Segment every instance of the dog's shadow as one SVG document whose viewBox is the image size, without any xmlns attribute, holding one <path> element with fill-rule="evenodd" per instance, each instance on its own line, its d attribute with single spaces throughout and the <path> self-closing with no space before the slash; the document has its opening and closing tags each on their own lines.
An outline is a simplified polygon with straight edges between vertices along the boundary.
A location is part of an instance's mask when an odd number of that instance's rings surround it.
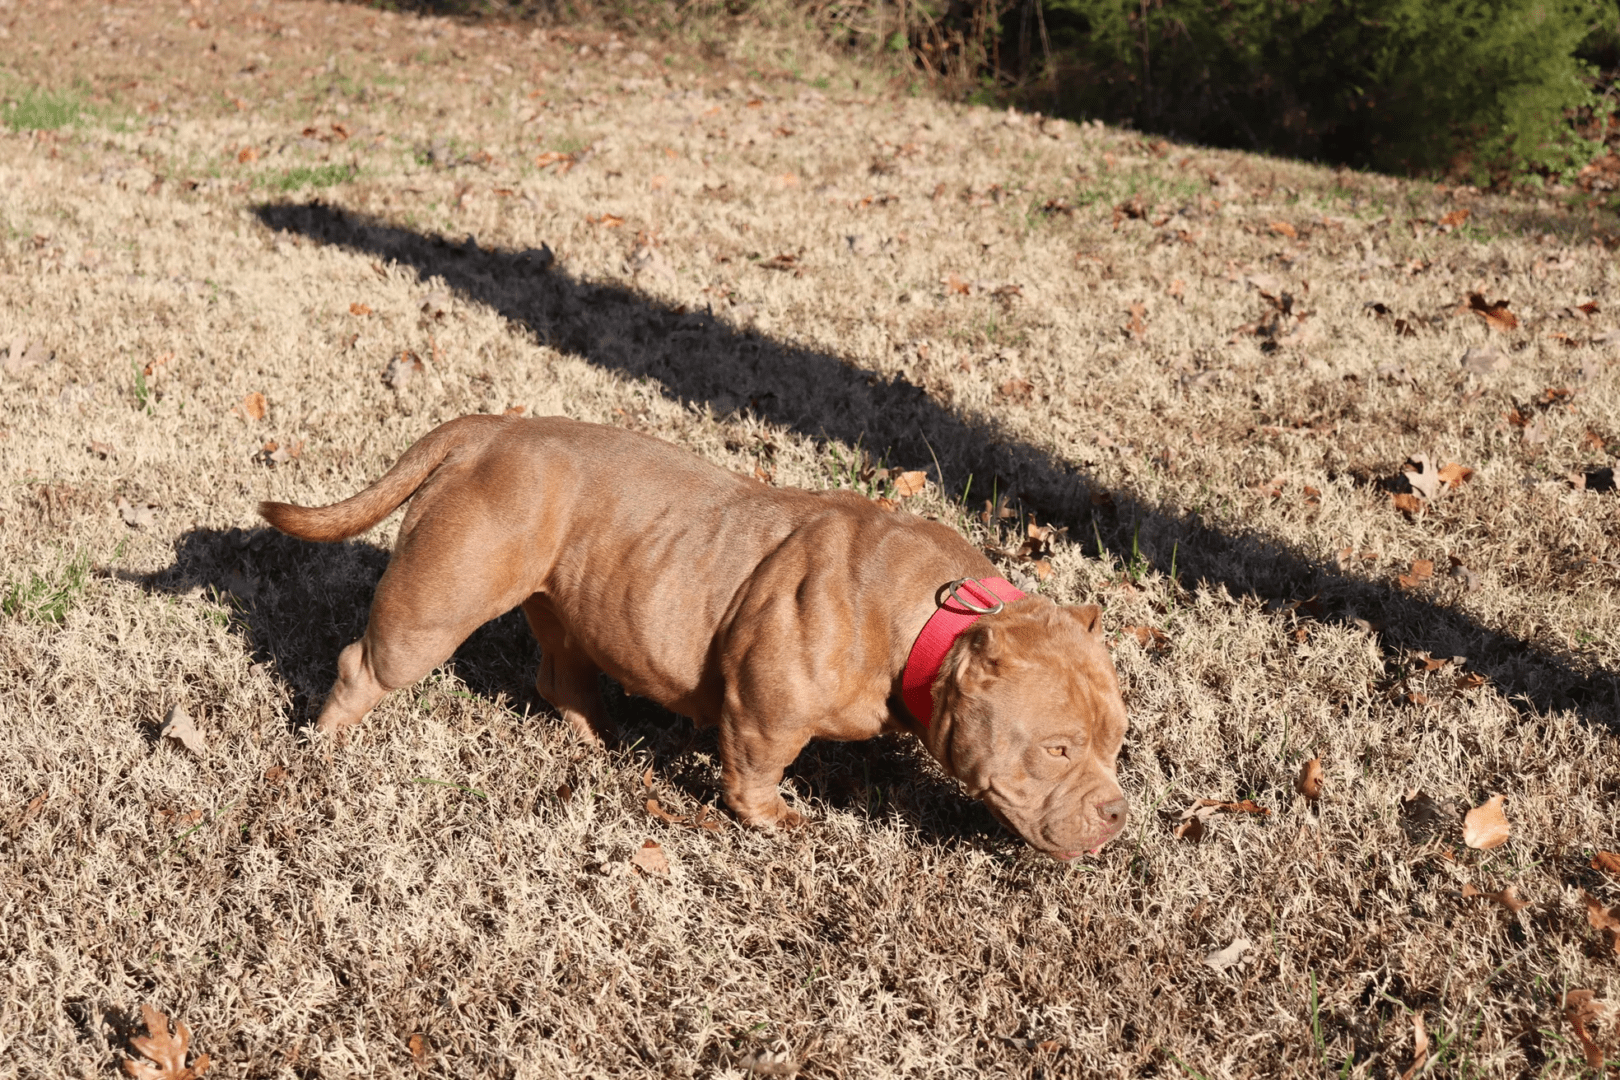
<svg viewBox="0 0 1620 1080">
<path fill-rule="evenodd" d="M 291 695 L 288 728 L 299 732 L 311 724 L 335 676 L 338 652 L 363 633 L 375 586 L 387 564 L 389 551 L 359 539 L 324 545 L 296 539 L 267 527 L 248 529 L 192 529 L 180 537 L 172 566 L 137 579 L 150 590 L 180 594 L 200 589 L 227 611 L 230 629 L 244 640 L 254 663 L 267 665 Z M 860 743 L 812 742 L 786 774 L 798 795 L 829 807 L 879 818 L 895 811 L 924 837 L 950 841 L 1005 835 L 988 811 L 932 766 L 913 739 L 887 737 Z M 696 803 L 722 805 L 718 768 L 719 752 L 715 729 L 702 728 L 648 700 L 632 697 L 604 676 L 604 701 L 618 728 L 618 749 L 645 753 L 657 776 Z M 550 723 L 564 723 L 533 688 L 539 652 L 519 609 L 480 626 L 445 664 L 474 696 Z"/>
</svg>

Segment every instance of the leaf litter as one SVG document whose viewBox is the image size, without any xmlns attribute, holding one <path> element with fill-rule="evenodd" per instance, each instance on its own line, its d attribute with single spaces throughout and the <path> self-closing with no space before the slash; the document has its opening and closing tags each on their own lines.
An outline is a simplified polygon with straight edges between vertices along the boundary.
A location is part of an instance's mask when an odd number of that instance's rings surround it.
<svg viewBox="0 0 1620 1080">
<path fill-rule="evenodd" d="M 140 1015 L 149 1034 L 132 1036 L 128 1042 L 141 1058 L 123 1058 L 122 1069 L 135 1080 L 197 1080 L 209 1069 L 210 1061 L 208 1054 L 198 1055 L 190 1066 L 185 1064 L 192 1034 L 184 1022 L 175 1021 L 171 1032 L 169 1018 L 151 1005 L 142 1003 Z"/>
</svg>

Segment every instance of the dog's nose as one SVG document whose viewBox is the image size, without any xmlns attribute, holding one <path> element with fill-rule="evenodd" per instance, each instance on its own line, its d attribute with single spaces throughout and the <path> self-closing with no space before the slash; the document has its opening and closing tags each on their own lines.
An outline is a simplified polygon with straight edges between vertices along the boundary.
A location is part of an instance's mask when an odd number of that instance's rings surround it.
<svg viewBox="0 0 1620 1080">
<path fill-rule="evenodd" d="M 1124 827 L 1128 814 L 1128 805 L 1125 798 L 1121 797 L 1098 805 L 1098 813 L 1104 827 L 1111 833 L 1116 833 Z"/>
</svg>

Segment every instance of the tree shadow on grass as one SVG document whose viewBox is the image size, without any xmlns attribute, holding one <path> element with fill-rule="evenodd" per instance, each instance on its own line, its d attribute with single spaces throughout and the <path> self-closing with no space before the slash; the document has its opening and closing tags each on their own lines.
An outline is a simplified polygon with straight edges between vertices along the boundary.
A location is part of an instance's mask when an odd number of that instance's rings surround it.
<svg viewBox="0 0 1620 1080">
<path fill-rule="evenodd" d="M 465 296 L 530 329 L 543 342 L 626 377 L 654 380 L 676 401 L 725 413 L 745 409 L 813 438 L 833 438 L 889 451 L 891 460 L 928 467 L 947 492 L 961 490 L 971 474 L 977 491 L 995 484 L 1080 538 L 1094 538 L 1124 562 L 1138 553 L 1151 565 L 1167 569 L 1174 551 L 1178 580 L 1224 586 L 1234 595 L 1250 594 L 1274 604 L 1315 600 L 1292 615 L 1332 620 L 1359 618 L 1377 625 L 1388 649 L 1422 649 L 1435 656 L 1465 655 L 1524 714 L 1574 707 L 1589 723 L 1620 731 L 1620 680 L 1616 673 L 1538 648 L 1439 601 L 1347 575 L 1325 558 L 1293 549 L 1258 532 L 1208 521 L 1182 508 L 1140 500 L 1130 491 L 1108 489 L 1078 466 L 1010 436 L 988 421 L 957 414 L 911 383 L 855 367 L 831 355 L 729 325 L 707 313 L 672 308 L 623 286 L 583 281 L 550 264 L 549 252 L 484 250 L 471 238 L 460 244 L 315 202 L 259 205 L 255 214 L 267 227 L 414 268 L 423 281 L 437 277 Z"/>
</svg>

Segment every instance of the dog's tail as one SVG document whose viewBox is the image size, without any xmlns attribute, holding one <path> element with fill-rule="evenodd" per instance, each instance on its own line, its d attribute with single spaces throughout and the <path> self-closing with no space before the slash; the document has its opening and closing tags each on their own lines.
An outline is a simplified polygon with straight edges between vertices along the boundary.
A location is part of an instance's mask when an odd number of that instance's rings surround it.
<svg viewBox="0 0 1620 1080">
<path fill-rule="evenodd" d="M 278 530 L 302 539 L 329 542 L 346 539 L 368 530 L 409 499 L 450 454 L 469 442 L 483 442 L 478 436 L 492 433 L 484 430 L 504 420 L 500 416 L 467 416 L 442 424 L 414 443 L 382 478 L 352 497 L 329 506 L 314 508 L 273 501 L 260 502 L 259 514 Z"/>
</svg>

